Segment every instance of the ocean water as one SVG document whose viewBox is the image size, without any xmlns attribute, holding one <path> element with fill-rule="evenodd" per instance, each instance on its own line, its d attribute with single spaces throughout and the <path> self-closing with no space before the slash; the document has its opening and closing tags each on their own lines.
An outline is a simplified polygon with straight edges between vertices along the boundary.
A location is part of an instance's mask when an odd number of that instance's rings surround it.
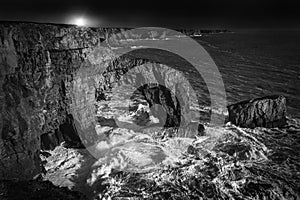
<svg viewBox="0 0 300 200">
<path fill-rule="evenodd" d="M 300 57 L 300 31 L 274 30 L 265 31 L 251 30 L 245 30 L 232 33 L 212 34 L 207 34 L 200 37 L 194 37 L 193 39 L 203 46 L 215 62 L 222 77 L 226 91 L 227 105 L 245 100 L 274 94 L 283 95 L 287 98 L 287 102 L 288 114 L 293 117 L 300 118 Z M 158 61 L 183 72 L 192 84 L 198 96 L 199 105 L 205 107 L 211 106 L 211 101 L 206 84 L 201 76 L 196 72 L 195 68 L 179 56 L 171 53 L 149 49 L 143 50 L 135 50 L 140 47 L 147 47 L 147 43 L 160 42 L 169 45 L 173 39 L 184 40 L 184 38 L 169 38 L 166 40 L 156 41 L 146 40 L 130 41 L 126 43 L 133 50 L 130 54 L 139 57 L 144 57 L 154 61 Z M 183 51 L 194 53 L 189 47 L 182 45 Z"/>
<path fill-rule="evenodd" d="M 287 100 L 288 113 L 294 117 L 300 118 L 300 31 L 278 31 L 280 30 L 266 31 L 244 30 L 233 33 L 215 34 L 197 38 L 197 41 L 207 50 L 214 60 L 220 70 L 225 86 L 228 104 L 234 103 L 242 100 L 274 94 L 280 94 L 286 96 Z"/>
</svg>

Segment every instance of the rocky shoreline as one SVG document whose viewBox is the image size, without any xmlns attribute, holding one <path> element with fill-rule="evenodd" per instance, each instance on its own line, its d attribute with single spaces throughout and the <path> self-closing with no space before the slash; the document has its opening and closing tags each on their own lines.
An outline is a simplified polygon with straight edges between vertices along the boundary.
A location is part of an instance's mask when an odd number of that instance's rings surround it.
<svg viewBox="0 0 300 200">
<path fill-rule="evenodd" d="M 300 185 L 293 182 L 284 184 L 263 166 L 268 164 L 279 170 L 281 166 L 276 159 L 285 156 L 259 138 L 282 133 L 298 138 L 299 124 L 286 117 L 286 99 L 282 96 L 269 96 L 242 102 L 228 106 L 229 122 L 222 127 L 215 127 L 192 119 L 190 107 L 192 96 L 188 96 L 192 88 L 183 74 L 177 70 L 165 67 L 164 63 L 129 55 L 114 59 L 114 55 L 104 43 L 112 34 L 122 31 L 122 29 L 94 28 L 81 28 L 65 25 L 1 22 L 0 27 L 0 128 L 1 132 L 0 145 L 0 197 L 4 199 L 107 199 L 112 198 L 157 199 L 229 198 L 254 197 L 261 194 L 283 198 L 289 197 L 300 198 L 296 191 Z M 158 33 L 149 37 L 165 37 L 167 33 Z M 283 180 L 287 180 L 289 175 L 278 171 Z M 185 31 L 190 35 L 206 33 L 198 32 Z M 124 79 L 120 78 L 130 70 L 134 70 Z M 288 168 L 295 173 L 291 164 L 287 163 Z M 242 177 L 250 174 L 251 178 L 246 180 Z M 102 159 L 94 157 L 100 153 Z M 139 86 L 140 81 L 148 84 Z M 266 136 L 259 135 L 265 130 Z M 115 170 L 121 164 L 123 168 Z M 137 69 L 138 64 L 144 66 Z M 137 88 L 129 88 L 134 84 Z M 298 159 L 297 155 L 292 159 Z"/>
</svg>

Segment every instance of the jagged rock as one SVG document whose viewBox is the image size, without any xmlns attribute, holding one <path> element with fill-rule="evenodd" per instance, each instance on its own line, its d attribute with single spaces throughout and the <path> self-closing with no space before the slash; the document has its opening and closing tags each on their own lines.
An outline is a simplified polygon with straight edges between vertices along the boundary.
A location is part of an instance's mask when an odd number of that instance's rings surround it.
<svg viewBox="0 0 300 200">
<path fill-rule="evenodd" d="M 269 128 L 274 127 L 282 127 L 286 125 L 286 98 L 282 96 L 277 96 L 269 96 L 250 100 L 241 102 L 228 106 L 229 117 L 229 121 L 234 124 L 243 127 L 253 128 L 256 127 L 265 127 Z"/>
<path fill-rule="evenodd" d="M 39 180 L 23 181 L 0 180 L 0 198 L 3 200 L 29 200 L 36 199 L 59 200 L 63 199 L 70 200 L 84 200 L 87 198 L 79 192 L 69 190 L 68 188 L 55 186 L 49 181 L 37 181 Z"/>
</svg>

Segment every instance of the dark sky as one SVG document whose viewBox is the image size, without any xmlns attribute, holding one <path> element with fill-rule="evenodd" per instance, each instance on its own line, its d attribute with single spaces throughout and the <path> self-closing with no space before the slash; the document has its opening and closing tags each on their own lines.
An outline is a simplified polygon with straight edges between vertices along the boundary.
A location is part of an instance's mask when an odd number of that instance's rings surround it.
<svg viewBox="0 0 300 200">
<path fill-rule="evenodd" d="M 300 8 L 297 1 L 285 0 L 280 1 L 262 0 L 224 0 L 220 1 L 214 0 L 200 0 L 196 1 L 184 0 L 175 1 L 143 0 L 135 1 L 125 0 L 121 1 L 111 0 L 94 0 L 92 1 L 84 0 L 1 0 L 0 7 L 0 20 L 14 20 L 59 23 L 69 23 L 71 19 L 77 16 L 84 16 L 91 21 L 89 25 L 96 26 L 130 27 L 155 26 L 173 28 L 222 28 L 237 29 L 242 28 L 246 29 L 253 28 L 300 28 Z"/>
</svg>

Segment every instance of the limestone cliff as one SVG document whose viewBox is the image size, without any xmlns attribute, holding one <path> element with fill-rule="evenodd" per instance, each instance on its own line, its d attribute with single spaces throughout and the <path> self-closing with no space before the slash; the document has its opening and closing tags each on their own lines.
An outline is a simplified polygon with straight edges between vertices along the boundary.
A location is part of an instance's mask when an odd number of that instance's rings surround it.
<svg viewBox="0 0 300 200">
<path fill-rule="evenodd" d="M 41 148 L 52 149 L 63 141 L 74 147 L 82 147 L 81 140 L 77 135 L 77 131 L 89 132 L 94 130 L 94 124 L 88 123 L 94 108 L 91 103 L 105 98 L 105 91 L 109 91 L 113 82 L 128 69 L 141 64 L 150 63 L 147 59 L 125 57 L 114 60 L 110 49 L 101 43 L 113 34 L 121 31 L 121 29 L 89 28 L 81 28 L 73 26 L 46 24 L 22 23 L 15 23 L 1 22 L 0 27 L 0 139 L 0 179 L 30 179 L 40 173 L 40 164 L 39 153 Z M 164 83 L 171 87 L 173 94 L 168 97 L 175 102 L 174 95 L 181 97 L 181 112 L 188 113 L 187 98 L 179 94 L 186 93 L 187 88 L 182 80 L 179 84 L 168 81 Z M 149 74 L 157 80 L 157 76 L 166 81 L 175 74 L 166 69 L 161 72 L 155 71 L 139 72 L 142 77 L 149 78 Z M 166 106 L 170 114 L 179 112 L 178 105 Z M 169 123 L 177 124 L 178 118 L 171 117 Z M 183 115 L 182 121 L 188 122 L 188 116 Z M 95 137 L 92 133 L 89 137 Z"/>
<path fill-rule="evenodd" d="M 39 172 L 40 168 L 39 156 L 40 144 L 40 135 L 53 132 L 63 123 L 68 112 L 68 101 L 67 94 L 69 85 L 72 80 L 72 73 L 81 66 L 84 61 L 83 49 L 97 45 L 105 34 L 104 30 L 95 31 L 84 29 L 77 29 L 73 27 L 20 23 L 21 24 L 0 23 L 0 68 L 1 72 L 0 83 L 0 103 L 1 108 L 0 127 L 1 132 L 0 147 L 0 162 L 1 166 L 0 175 L 1 178 L 11 178 L 26 179 L 31 178 Z"/>
</svg>

